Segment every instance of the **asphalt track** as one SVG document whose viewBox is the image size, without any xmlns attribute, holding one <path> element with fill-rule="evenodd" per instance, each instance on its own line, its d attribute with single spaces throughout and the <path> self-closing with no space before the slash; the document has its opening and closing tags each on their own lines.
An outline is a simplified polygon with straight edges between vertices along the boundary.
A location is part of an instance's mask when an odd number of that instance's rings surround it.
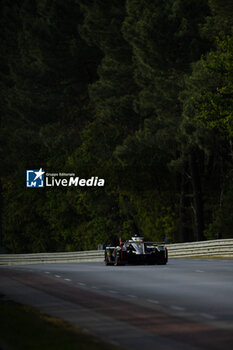
<svg viewBox="0 0 233 350">
<path fill-rule="evenodd" d="M 32 305 L 49 314 L 65 319 L 88 332 L 126 349 L 191 350 L 205 349 L 211 350 L 233 349 L 233 260 L 189 259 L 170 259 L 166 266 L 106 266 L 102 263 L 55 264 L 0 267 L 0 292 L 10 299 Z"/>
</svg>

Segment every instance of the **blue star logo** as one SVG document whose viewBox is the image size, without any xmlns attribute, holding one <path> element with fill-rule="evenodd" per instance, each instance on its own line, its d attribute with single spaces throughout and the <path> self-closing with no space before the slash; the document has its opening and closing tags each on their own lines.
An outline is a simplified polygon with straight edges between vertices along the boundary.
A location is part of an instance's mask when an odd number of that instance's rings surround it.
<svg viewBox="0 0 233 350">
<path fill-rule="evenodd" d="M 41 167 L 40 170 L 27 170 L 26 173 L 26 187 L 35 188 L 44 187 L 44 172 Z"/>
</svg>

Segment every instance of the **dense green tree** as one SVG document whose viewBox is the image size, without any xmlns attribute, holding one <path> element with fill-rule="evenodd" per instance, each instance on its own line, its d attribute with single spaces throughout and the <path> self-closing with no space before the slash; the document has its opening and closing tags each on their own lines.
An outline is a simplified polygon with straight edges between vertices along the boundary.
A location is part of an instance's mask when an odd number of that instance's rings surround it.
<svg viewBox="0 0 233 350">
<path fill-rule="evenodd" d="M 187 139 L 187 144 L 194 144 L 199 146 L 203 151 L 205 156 L 205 160 L 203 164 L 203 180 L 205 184 L 205 196 L 208 202 L 207 214 L 208 216 L 206 233 L 209 237 L 213 236 L 215 237 L 230 236 L 228 214 L 224 220 L 225 215 L 232 207 L 232 201 L 230 200 L 232 175 L 232 108 L 233 102 L 232 97 L 233 93 L 232 84 L 232 55 L 233 51 L 232 40 L 232 36 L 226 35 L 222 35 L 217 40 L 215 49 L 211 51 L 197 63 L 193 66 L 193 72 L 186 82 L 187 90 L 184 94 L 184 120 L 183 124 Z"/>
<path fill-rule="evenodd" d="M 233 9 L 233 5 L 231 0 L 209 0 L 210 6 L 213 12 L 218 15 L 223 19 L 227 19 L 228 21 L 232 22 Z"/>
<path fill-rule="evenodd" d="M 209 238 L 231 237 L 232 220 L 232 111 L 232 2 L 227 0 L 165 0 L 122 0 L 118 1 L 92 0 L 31 0 L 15 1 L 3 0 L 0 5 L 1 52 L 0 65 L 0 92 L 1 96 L 0 147 L 1 162 L 0 201 L 3 243 L 9 252 L 54 251 L 81 249 L 96 249 L 98 243 L 106 244 L 127 238 L 134 232 L 156 240 L 163 240 L 165 234 L 170 242 Z M 71 172 L 84 179 L 93 176 L 106 179 L 104 188 L 47 188 L 35 190 L 25 188 L 25 170 L 41 168 L 49 172 Z"/>
<path fill-rule="evenodd" d="M 128 214 L 124 213 L 122 218 L 119 217 L 119 184 L 121 181 L 121 171 L 113 156 L 113 153 L 117 145 L 121 144 L 127 135 L 134 133 L 141 121 L 140 116 L 136 114 L 132 106 L 137 89 L 133 76 L 132 50 L 130 46 L 124 38 L 121 32 L 122 24 L 126 14 L 125 5 L 125 1 L 115 1 L 108 3 L 101 1 L 84 1 L 81 6 L 84 13 L 84 21 L 80 29 L 83 38 L 91 45 L 97 46 L 103 52 L 103 57 L 101 63 L 98 68 L 98 74 L 99 78 L 95 83 L 91 84 L 89 89 L 91 102 L 95 110 L 95 117 L 83 134 L 83 143 L 76 155 L 77 159 L 88 159 L 88 162 L 82 162 L 81 167 L 86 166 L 86 169 L 94 171 L 106 178 L 106 189 L 103 195 L 109 207 L 102 207 L 102 203 L 98 201 L 98 205 L 103 208 L 102 215 L 98 210 L 98 215 L 94 215 L 93 220 L 99 221 L 99 216 L 106 217 L 106 210 L 111 213 L 112 219 L 112 224 L 116 235 L 121 236 L 122 221 L 127 220 Z M 133 218 L 132 222 L 136 225 Z"/>
<path fill-rule="evenodd" d="M 4 167 L 5 171 L 3 179 L 4 196 L 4 245 L 10 249 L 18 251 L 56 249 L 56 241 L 61 241 L 57 246 L 65 248 L 66 244 L 63 234 L 63 227 L 71 215 L 67 207 L 61 216 L 64 220 L 63 224 L 51 225 L 52 216 L 57 217 L 50 210 L 50 220 L 42 209 L 48 201 L 57 206 L 67 202 L 65 192 L 62 193 L 58 204 L 58 198 L 43 191 L 35 193 L 25 188 L 25 169 L 35 169 L 42 167 L 47 170 L 65 171 L 67 158 L 80 143 L 80 131 L 88 121 L 88 83 L 95 79 L 99 55 L 98 50 L 89 48 L 81 38 L 78 32 L 78 24 L 82 19 L 79 6 L 75 1 L 24 1 L 16 3 L 6 1 L 2 2 L 3 45 L 5 55 L 1 73 L 4 79 L 4 99 L 1 128 L 3 137 L 2 150 L 5 161 Z M 25 236 L 21 245 L 13 241 L 14 235 L 20 237 L 23 231 Z M 38 239 L 40 232 L 43 232 L 43 240 Z"/>
<path fill-rule="evenodd" d="M 185 224 L 182 206 L 185 202 L 181 197 L 190 195 L 183 186 L 185 173 L 183 169 L 187 168 L 187 160 L 183 159 L 180 174 L 172 170 L 171 164 L 177 157 L 181 157 L 182 149 L 179 142 L 179 131 L 178 126 L 182 120 L 182 106 L 179 100 L 179 94 L 184 86 L 184 76 L 191 71 L 191 63 L 199 58 L 201 54 L 208 49 L 208 41 L 201 37 L 199 29 L 209 12 L 208 3 L 201 1 L 168 1 L 163 3 L 156 1 L 147 1 L 141 2 L 128 0 L 127 5 L 127 16 L 124 22 L 123 31 L 125 37 L 133 48 L 135 67 L 134 74 L 136 82 L 140 88 L 139 96 L 134 102 L 134 110 L 145 119 L 144 126 L 139 132 L 125 140 L 123 146 L 118 147 L 116 153 L 118 158 L 126 159 L 128 151 L 132 163 L 132 145 L 136 144 L 135 163 L 138 154 L 142 154 L 143 159 L 146 153 L 151 160 L 145 165 L 140 167 L 141 174 L 147 178 L 146 170 L 155 179 L 151 183 L 151 190 L 158 190 L 161 195 L 160 201 L 165 197 L 164 207 L 167 205 L 167 197 L 169 203 L 177 203 L 178 191 L 180 191 L 180 210 L 181 239 L 186 240 L 194 237 L 189 237 L 189 230 L 185 230 Z M 202 239 L 203 224 L 200 194 L 199 188 L 197 163 L 194 159 L 194 152 L 190 152 L 190 166 L 193 171 L 190 174 L 193 186 L 193 195 L 196 208 L 198 239 Z M 172 211 L 176 217 L 179 211 L 177 205 L 171 205 Z M 155 178 L 160 179 L 160 185 L 156 182 Z M 173 199 L 170 198 L 172 192 Z"/>
</svg>

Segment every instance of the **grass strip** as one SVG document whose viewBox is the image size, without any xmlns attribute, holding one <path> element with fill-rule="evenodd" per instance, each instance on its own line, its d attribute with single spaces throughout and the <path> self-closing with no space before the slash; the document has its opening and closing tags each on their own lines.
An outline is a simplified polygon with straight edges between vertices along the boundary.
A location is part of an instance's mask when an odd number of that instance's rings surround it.
<svg viewBox="0 0 233 350">
<path fill-rule="evenodd" d="M 57 318 L 51 317 L 43 313 L 38 311 L 32 307 L 20 304 L 10 301 L 5 301 L 0 299 L 0 349 L 3 350 L 59 350 L 105 350 L 110 349 L 119 350 L 119 348 L 109 344 L 95 337 L 91 336 L 76 328 L 69 323 Z"/>
</svg>

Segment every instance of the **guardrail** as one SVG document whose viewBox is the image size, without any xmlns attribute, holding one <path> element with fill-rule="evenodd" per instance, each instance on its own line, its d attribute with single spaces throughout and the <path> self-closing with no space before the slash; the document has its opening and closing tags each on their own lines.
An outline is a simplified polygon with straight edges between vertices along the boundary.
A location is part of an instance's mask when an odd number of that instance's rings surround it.
<svg viewBox="0 0 233 350">
<path fill-rule="evenodd" d="M 57 263 L 80 262 L 100 262 L 104 260 L 104 250 L 92 250 L 88 251 L 71 252 L 53 253 L 45 253 L 23 254 L 0 254 L 0 265 L 19 265 L 48 263 Z M 212 257 L 233 258 L 233 239 L 226 239 L 222 240 L 216 240 L 195 242 L 183 243 L 169 244 L 167 245 L 168 253 L 169 258 L 207 257 Z"/>
<path fill-rule="evenodd" d="M 4 254 L 0 255 L 0 265 L 15 265 L 38 264 L 44 263 L 48 264 L 51 263 L 86 262 L 98 262 L 104 260 L 104 250 L 95 250 L 91 251 L 84 251 L 72 252 L 50 253 L 44 253 L 22 254 Z"/>
<path fill-rule="evenodd" d="M 199 257 L 201 256 L 206 257 L 210 256 L 217 257 L 228 257 L 233 258 L 233 239 L 224 239 L 222 240 L 216 240 L 204 241 L 184 243 L 180 243 L 167 245 L 168 251 L 168 256 L 171 258 L 194 257 Z"/>
</svg>

